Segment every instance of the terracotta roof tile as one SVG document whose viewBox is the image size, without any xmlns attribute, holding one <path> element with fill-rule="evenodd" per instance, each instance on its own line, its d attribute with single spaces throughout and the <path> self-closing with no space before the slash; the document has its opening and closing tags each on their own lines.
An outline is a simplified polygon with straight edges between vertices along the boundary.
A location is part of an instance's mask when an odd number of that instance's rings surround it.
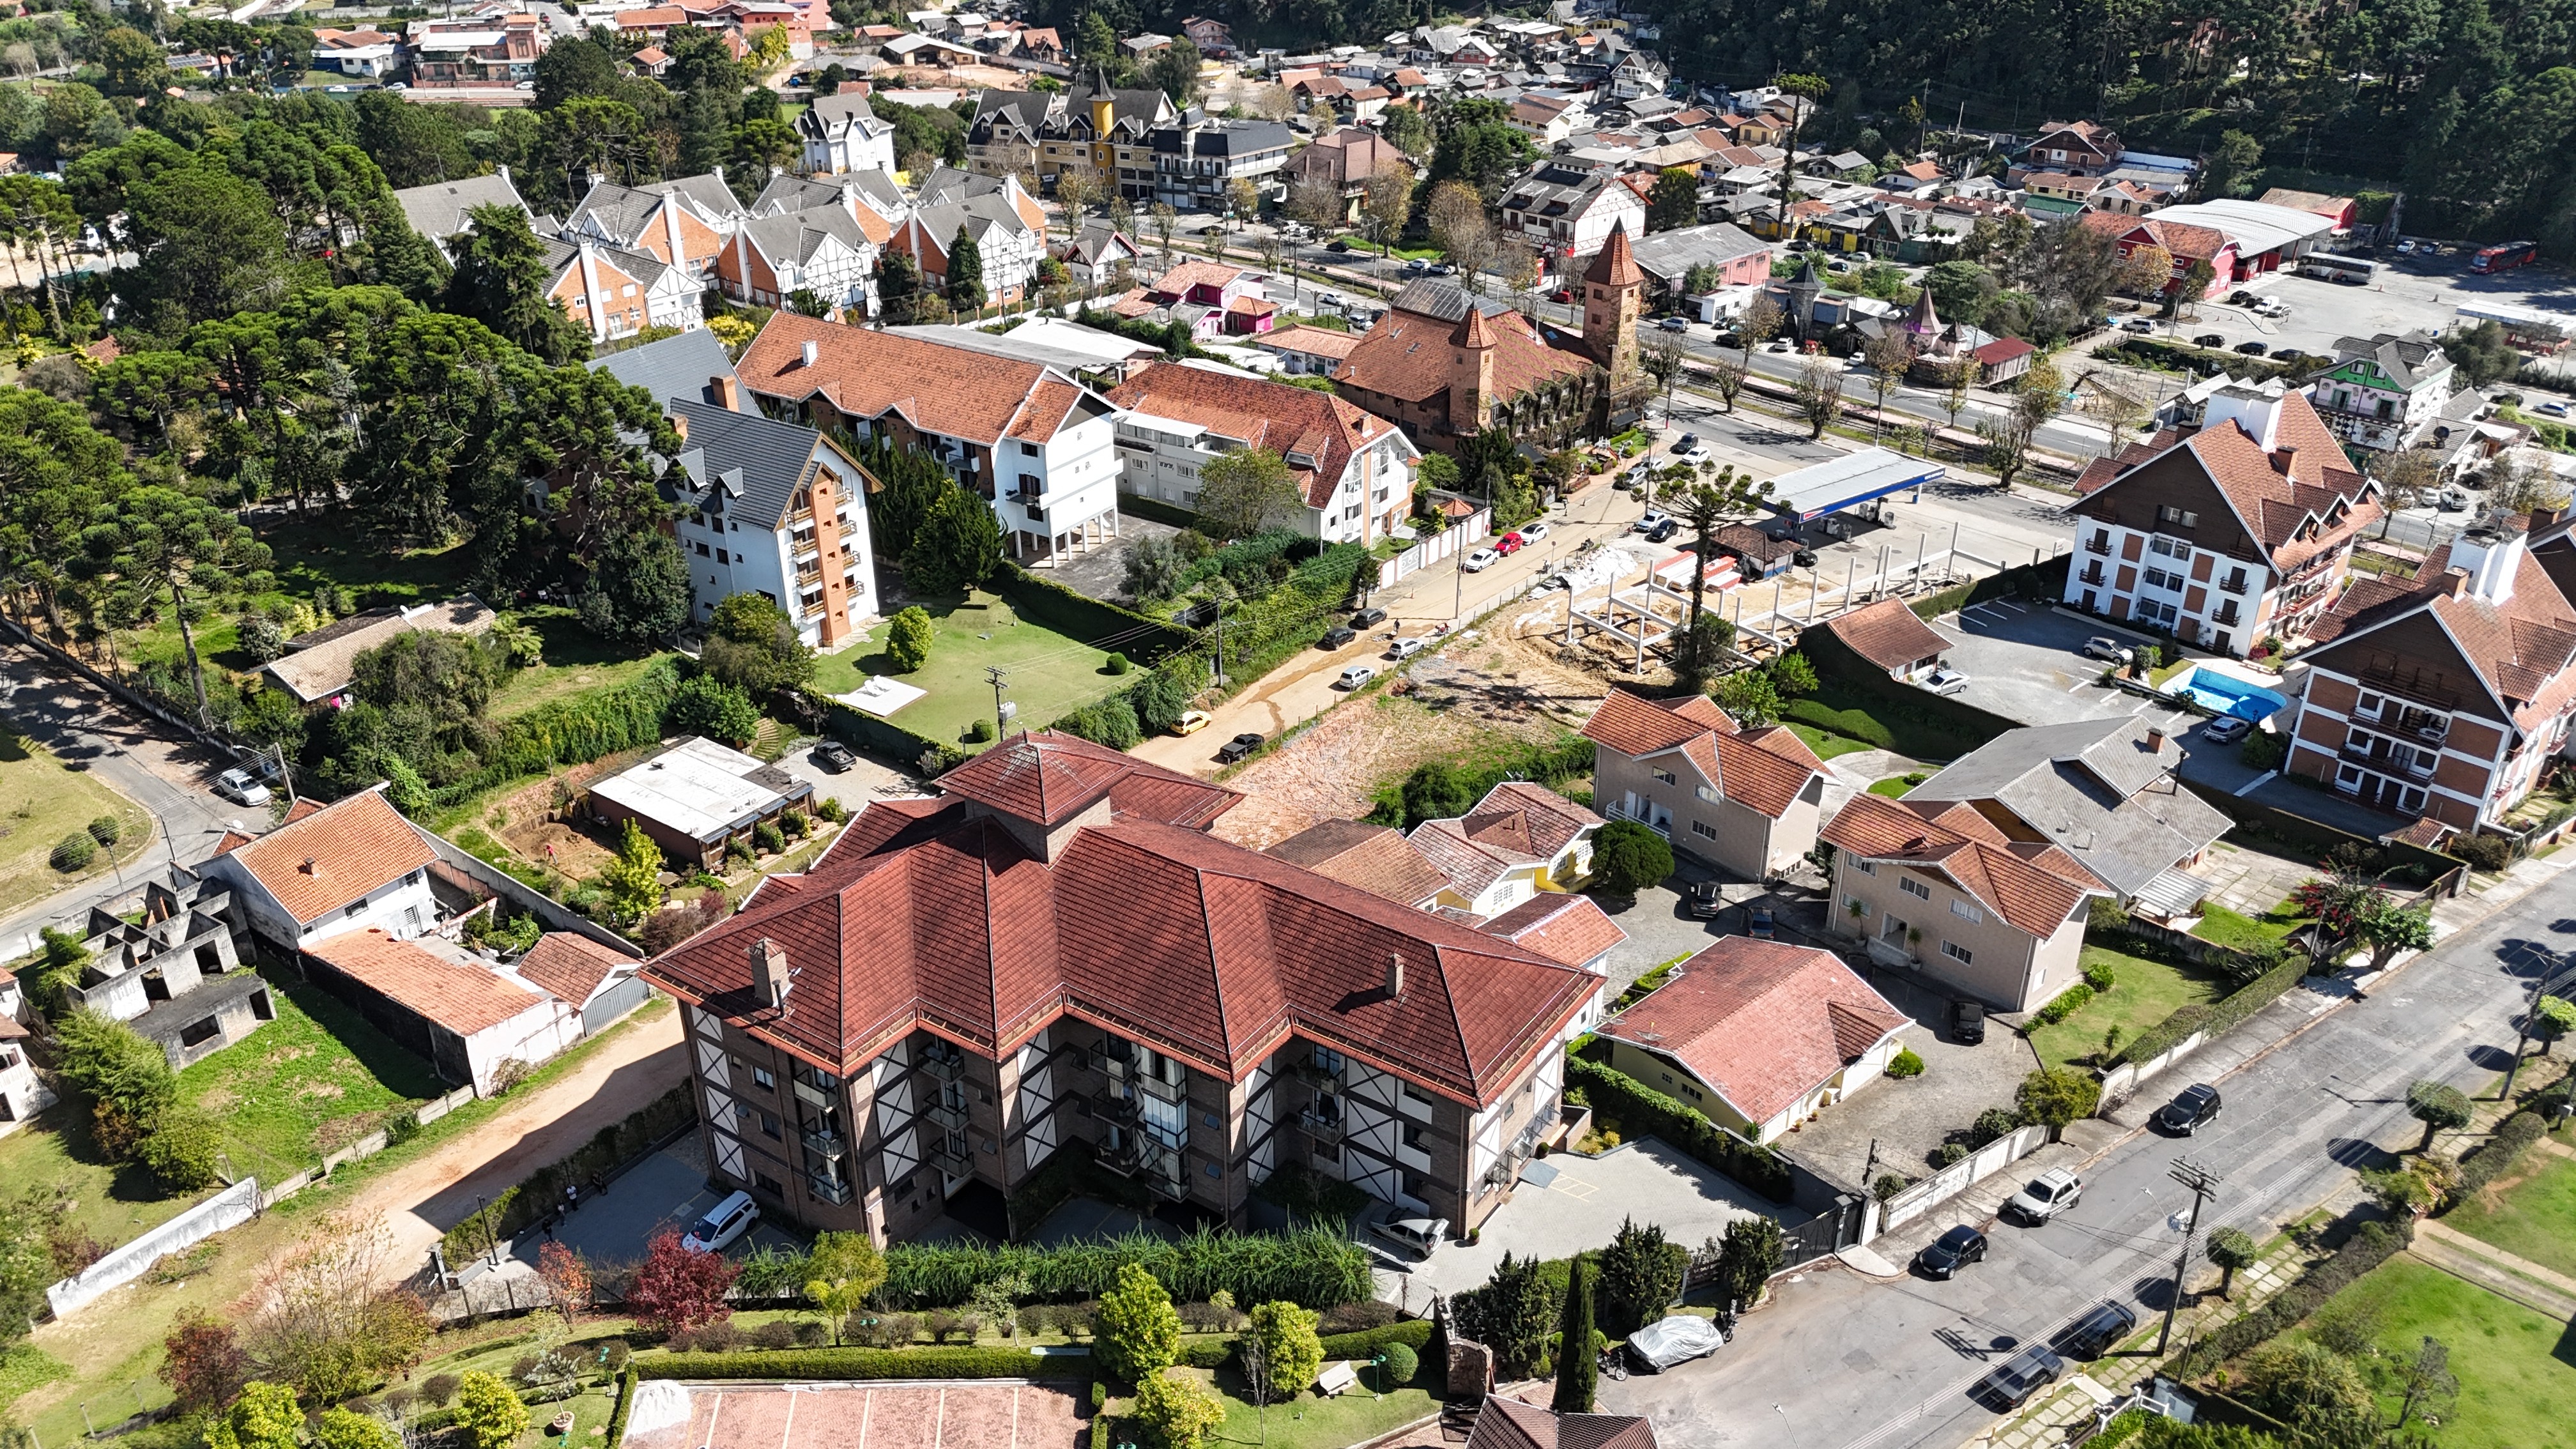
<svg viewBox="0 0 2576 1449">
<path fill-rule="evenodd" d="M 1418 906 L 1430 901 L 1449 881 L 1402 832 L 1388 826 L 1333 818 L 1268 847 L 1267 853 L 1332 879 L 1408 905 Z"/>
<path fill-rule="evenodd" d="M 1384 438 L 1393 429 L 1386 421 L 1335 396 L 1305 388 L 1173 363 L 1149 364 L 1111 393 L 1110 400 L 1120 407 L 1202 426 L 1252 447 L 1285 455 L 1294 452 L 1311 459 L 1311 466 L 1290 465 L 1310 508 L 1327 508 L 1341 486 L 1354 454 Z"/>
<path fill-rule="evenodd" d="M 452 962 L 376 929 L 335 935 L 307 949 L 307 953 L 427 1020 L 467 1037 L 544 1005 L 545 999 L 520 987 L 492 970 Z"/>
<path fill-rule="evenodd" d="M 1916 865 L 1946 875 L 1963 891 L 2027 934 L 2043 938 L 2057 931 L 2090 894 L 2109 894 L 2101 881 L 2053 846 L 2023 856 L 1974 808 L 1960 801 L 1918 805 L 1862 792 L 1854 794 L 1820 833 L 1821 838 L 1857 858 Z"/>
<path fill-rule="evenodd" d="M 2105 477 L 2097 459 L 2077 485 L 2087 497 L 2135 479 L 2147 487 L 2171 469 L 2197 472 L 2224 495 L 2277 571 L 2293 572 L 2376 524 L 2384 512 L 2374 487 L 2351 467 L 2341 446 L 2304 394 L 2293 391 L 2281 395 L 2271 452 L 2234 420 L 2191 431 L 2162 433 L 2149 446 L 2125 448 Z"/>
<path fill-rule="evenodd" d="M 1758 1124 L 1785 1110 L 1909 1020 L 1830 951 L 1730 935 L 1683 963 L 1671 980 L 1604 1024 L 1599 1034 L 1672 1057 L 1718 1091 L 1744 1116 Z"/>
<path fill-rule="evenodd" d="M 1203 810 L 1209 820 L 1241 800 L 1240 794 L 1135 759 L 1123 753 L 1067 734 L 1025 732 L 999 743 L 937 778 L 938 789 L 1051 828 L 1107 797 L 1116 811 L 1119 787 L 1127 786 L 1129 803 L 1146 811 L 1175 805 L 1192 818 Z M 1161 817 L 1178 823 L 1182 814 Z M 1147 781 L 1167 789 L 1146 789 Z"/>
<path fill-rule="evenodd" d="M 784 309 L 772 315 L 735 366 L 742 385 L 754 393 L 798 404 L 818 395 L 844 416 L 872 419 L 894 413 L 927 431 L 991 447 L 1010 435 L 1051 436 L 1080 390 L 1043 365 L 943 345 L 901 333 L 863 329 L 806 317 Z M 802 350 L 809 341 L 818 349 L 815 363 L 806 366 Z"/>
<path fill-rule="evenodd" d="M 1346 385 L 1408 402 L 1425 402 L 1452 387 L 1457 367 L 1451 345 L 1457 322 L 1393 308 L 1366 333 L 1350 355 L 1338 380 Z M 1552 346 L 1519 311 L 1505 311 L 1488 318 L 1485 325 L 1494 338 L 1494 399 L 1506 402 L 1553 378 L 1583 374 L 1595 365 L 1588 353 Z"/>
<path fill-rule="evenodd" d="M 1586 967 L 1628 939 L 1627 934 L 1589 896 L 1545 891 L 1484 923 L 1483 930 L 1566 965 Z"/>
<path fill-rule="evenodd" d="M 1657 1440 L 1650 1421 L 1643 1417 L 1605 1414 L 1557 1414 L 1546 1408 L 1501 1396 L 1488 1396 L 1477 1415 L 1465 1449 L 1657 1449 Z"/>
<path fill-rule="evenodd" d="M 1723 710 L 1705 697 L 1693 694 L 1678 700 L 1654 701 L 1614 688 L 1581 731 L 1601 745 L 1634 758 L 1679 748 L 1710 785 L 1726 796 L 1775 819 L 1781 818 L 1824 766 L 1791 732 L 1773 728 L 1757 737 L 1743 734 Z"/>
<path fill-rule="evenodd" d="M 585 1004 L 615 969 L 636 964 L 635 959 L 575 932 L 548 932 L 515 964 L 518 976 L 577 1008 Z"/>
<path fill-rule="evenodd" d="M 1922 621 L 1902 599 L 1885 599 L 1828 621 L 1827 628 L 1836 638 L 1872 664 L 1891 671 L 1907 668 L 1925 659 L 1939 655 L 1949 646 L 1946 640 Z"/>
<path fill-rule="evenodd" d="M 381 788 L 353 795 L 286 824 L 231 853 L 299 924 L 309 923 L 431 864 L 437 857 L 425 837 L 386 802 Z"/>
<path fill-rule="evenodd" d="M 2520 557 L 2511 594 L 2501 606 L 2471 594 L 2449 570 L 2455 544 L 2445 543 L 2431 553 L 2413 581 L 2393 582 L 2383 576 L 2359 580 L 2309 631 L 2320 643 L 2312 653 L 2315 662 L 2350 673 L 2333 647 L 2336 642 L 2422 611 L 2436 617 L 2471 668 L 2510 713 L 2518 729 L 2540 730 L 2576 696 L 2576 609 L 2527 547 Z"/>
</svg>

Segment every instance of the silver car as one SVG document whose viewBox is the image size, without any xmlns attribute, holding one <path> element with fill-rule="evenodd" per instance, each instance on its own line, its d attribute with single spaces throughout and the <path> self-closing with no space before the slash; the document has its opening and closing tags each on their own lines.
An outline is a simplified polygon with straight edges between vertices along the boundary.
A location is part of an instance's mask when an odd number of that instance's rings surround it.
<svg viewBox="0 0 2576 1449">
<path fill-rule="evenodd" d="M 2083 1185 L 2079 1175 L 2063 1169 L 2052 1169 L 2043 1173 L 2005 1203 L 2003 1212 L 2035 1226 L 2075 1206 L 2080 1198 Z"/>
<path fill-rule="evenodd" d="M 1405 1218 L 1381 1221 L 1371 1225 L 1371 1230 L 1387 1240 L 1408 1250 L 1418 1258 L 1427 1258 L 1443 1239 L 1449 1225 L 1448 1220 L 1436 1218 Z"/>
<path fill-rule="evenodd" d="M 266 805 L 272 797 L 268 787 L 247 770 L 236 768 L 223 771 L 217 778 L 214 787 L 217 793 L 242 805 L 255 807 Z"/>
</svg>

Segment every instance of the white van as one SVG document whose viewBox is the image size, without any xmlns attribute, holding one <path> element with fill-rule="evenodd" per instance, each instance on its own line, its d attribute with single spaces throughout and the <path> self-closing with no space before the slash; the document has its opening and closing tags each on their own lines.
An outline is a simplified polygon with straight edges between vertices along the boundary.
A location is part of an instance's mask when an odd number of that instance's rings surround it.
<svg viewBox="0 0 2576 1449">
<path fill-rule="evenodd" d="M 716 1252 L 738 1240 L 759 1218 L 759 1207 L 745 1191 L 735 1191 L 711 1208 L 692 1228 L 682 1241 L 683 1249 L 699 1252 Z"/>
</svg>

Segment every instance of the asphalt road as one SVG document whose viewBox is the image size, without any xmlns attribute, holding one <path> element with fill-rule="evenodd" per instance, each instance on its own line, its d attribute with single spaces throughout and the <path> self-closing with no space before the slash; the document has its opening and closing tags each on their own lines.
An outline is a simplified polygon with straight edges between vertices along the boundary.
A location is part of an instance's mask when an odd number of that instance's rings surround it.
<svg viewBox="0 0 2576 1449">
<path fill-rule="evenodd" d="M 2085 1172 L 2086 1196 L 2071 1214 L 2042 1228 L 1992 1227 L 1992 1256 L 1949 1282 L 1882 1282 L 1837 1269 L 1810 1273 L 1775 1287 L 1776 1302 L 1744 1320 L 1739 1338 L 1711 1359 L 1663 1375 L 1601 1385 L 1605 1411 L 1649 1414 L 1667 1446 L 1762 1446 L 1766 1449 L 1903 1449 L 1957 1444 L 1999 1418 L 1968 1391 L 2016 1345 L 2046 1338 L 2102 1297 L 2121 1299 L 2152 1324 L 2180 1239 L 2169 1220 L 2191 1197 L 2166 1174 L 2184 1152 L 2226 1179 L 2200 1229 L 2234 1223 L 2261 1238 L 2344 1186 L 2350 1172 L 2421 1136 L 2402 1103 L 2409 1082 L 2434 1077 L 2470 1091 L 2487 1087 L 2514 1042 L 2513 1022 L 2535 951 L 2576 948 L 2576 879 L 2563 875 L 2481 926 L 2462 933 L 2220 1084 L 2227 1104 L 2220 1120 L 2186 1143 L 2144 1132 L 2125 1140 Z M 2190 1078 L 2186 1067 L 2166 1084 L 2176 1090 Z"/>
</svg>

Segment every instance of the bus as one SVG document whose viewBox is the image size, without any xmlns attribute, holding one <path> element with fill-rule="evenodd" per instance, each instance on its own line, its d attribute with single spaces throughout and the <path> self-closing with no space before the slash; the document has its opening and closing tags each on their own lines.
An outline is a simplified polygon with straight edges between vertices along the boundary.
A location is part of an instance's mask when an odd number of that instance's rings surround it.
<svg viewBox="0 0 2576 1449">
<path fill-rule="evenodd" d="M 2492 273 L 2512 270 L 2537 260 L 2537 243 L 2528 240 L 2510 242 L 2485 248 L 2477 252 L 2470 263 L 2470 271 L 2477 273 Z"/>
<path fill-rule="evenodd" d="M 2352 285 L 2368 285 L 2374 281 L 2378 264 L 2370 260 L 2327 253 L 2313 253 L 2298 259 L 2297 268 L 2303 276 Z"/>
</svg>

